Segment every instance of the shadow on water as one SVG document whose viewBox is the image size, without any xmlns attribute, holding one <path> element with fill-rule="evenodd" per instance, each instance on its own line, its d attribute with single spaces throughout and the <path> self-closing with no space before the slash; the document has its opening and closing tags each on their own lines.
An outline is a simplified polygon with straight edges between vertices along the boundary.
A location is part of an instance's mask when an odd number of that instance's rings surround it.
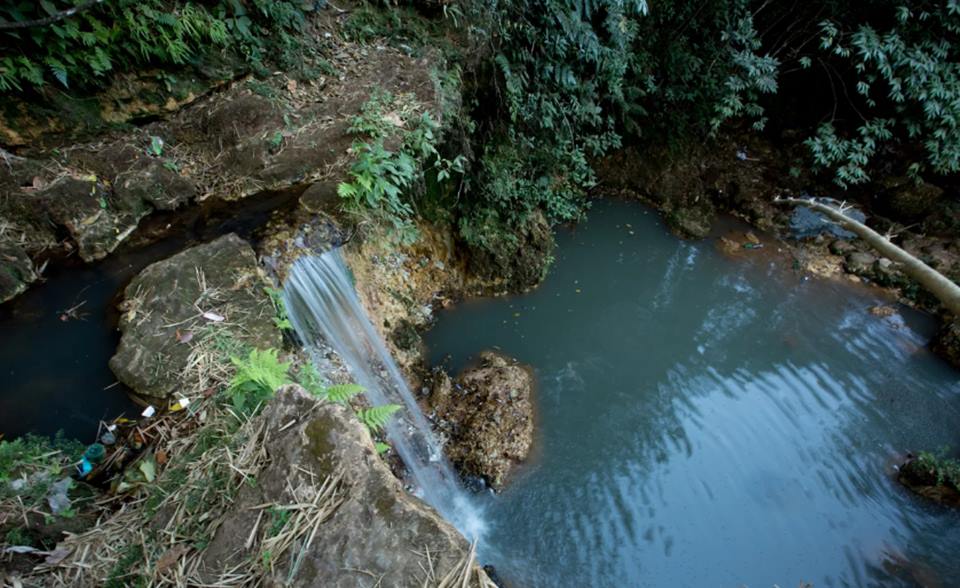
<svg viewBox="0 0 960 588">
<path fill-rule="evenodd" d="M 950 585 L 960 576 L 960 516 L 922 502 L 892 481 L 889 463 L 894 452 L 960 444 L 960 384 L 957 373 L 924 349 L 931 321 L 905 308 L 888 320 L 870 315 L 869 306 L 892 303 L 873 291 L 824 280 L 807 279 L 792 270 L 790 260 L 767 250 L 735 260 L 722 256 L 710 241 L 682 242 L 670 235 L 653 212 L 632 203 L 599 201 L 585 225 L 558 235 L 557 261 L 543 286 L 527 295 L 471 301 L 443 312 L 426 339 L 434 364 L 445 358 L 458 370 L 480 351 L 494 346 L 536 367 L 539 383 L 539 454 L 501 495 L 486 497 L 491 543 L 484 552 L 503 577 L 522 586 L 795 586 L 803 579 L 818 587 Z"/>
<path fill-rule="evenodd" d="M 117 305 L 125 285 L 145 267 L 192 246 L 232 232 L 251 240 L 275 213 L 290 211 L 304 187 L 251 196 L 239 202 L 211 201 L 179 211 L 157 213 L 144 220 L 129 241 L 105 260 L 90 265 L 73 258 L 52 261 L 45 274 L 45 282 L 0 307 L 0 372 L 3 384 L 0 388 L 0 432 L 7 440 L 30 432 L 51 435 L 61 430 L 69 437 L 91 441 L 96 433 L 99 420 L 137 414 L 141 411 L 128 395 L 129 389 L 118 383 L 107 365 L 119 341 Z"/>
</svg>

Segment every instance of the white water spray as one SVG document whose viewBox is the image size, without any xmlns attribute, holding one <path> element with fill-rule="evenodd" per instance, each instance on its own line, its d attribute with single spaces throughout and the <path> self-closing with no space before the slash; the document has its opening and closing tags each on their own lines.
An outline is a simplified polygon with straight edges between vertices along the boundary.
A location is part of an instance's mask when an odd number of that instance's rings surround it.
<svg viewBox="0 0 960 588">
<path fill-rule="evenodd" d="M 346 266 L 337 249 L 318 256 L 301 257 L 293 264 L 284 287 L 284 300 L 288 315 L 296 332 L 310 353 L 316 353 L 319 341 L 325 341 L 340 355 L 358 384 L 364 387 L 366 395 L 373 405 L 398 404 L 403 407 L 386 426 L 387 436 L 407 467 L 417 488 L 417 495 L 432 506 L 470 540 L 480 540 L 484 530 L 483 516 L 462 488 L 405 380 L 378 333 L 370 322 L 354 291 Z"/>
</svg>

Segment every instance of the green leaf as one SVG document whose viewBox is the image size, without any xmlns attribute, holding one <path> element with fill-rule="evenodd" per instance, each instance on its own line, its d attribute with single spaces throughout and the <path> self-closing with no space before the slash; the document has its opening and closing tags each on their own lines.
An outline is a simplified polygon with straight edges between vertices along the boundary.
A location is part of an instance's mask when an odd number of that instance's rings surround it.
<svg viewBox="0 0 960 588">
<path fill-rule="evenodd" d="M 363 392 L 364 388 L 356 384 L 342 384 L 331 386 L 325 390 L 325 394 L 326 398 L 331 401 L 337 403 L 344 404 L 348 403 L 351 398 Z"/>
<path fill-rule="evenodd" d="M 372 432 L 376 432 L 382 429 L 388 423 L 391 416 L 401 408 L 398 404 L 387 404 L 358 411 L 357 414 L 363 424 L 367 426 Z"/>
</svg>

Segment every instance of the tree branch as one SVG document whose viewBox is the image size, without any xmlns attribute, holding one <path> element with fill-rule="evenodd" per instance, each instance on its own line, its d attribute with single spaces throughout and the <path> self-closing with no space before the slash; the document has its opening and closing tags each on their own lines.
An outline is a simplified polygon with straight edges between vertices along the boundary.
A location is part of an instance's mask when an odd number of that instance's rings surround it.
<svg viewBox="0 0 960 588">
<path fill-rule="evenodd" d="M 955 316 L 960 317 L 960 287 L 945 276 L 864 224 L 848 216 L 839 208 L 818 202 L 813 199 L 803 199 L 777 196 L 774 201 L 797 206 L 805 206 L 824 215 L 844 228 L 854 233 L 885 257 L 901 264 L 903 272 L 917 282 L 932 294 Z"/>
<path fill-rule="evenodd" d="M 45 26 L 63 20 L 103 2 L 103 0 L 89 0 L 85 3 L 44 18 L 25 21 L 11 22 L 0 23 L 0 31 L 18 30 L 40 26 Z"/>
</svg>

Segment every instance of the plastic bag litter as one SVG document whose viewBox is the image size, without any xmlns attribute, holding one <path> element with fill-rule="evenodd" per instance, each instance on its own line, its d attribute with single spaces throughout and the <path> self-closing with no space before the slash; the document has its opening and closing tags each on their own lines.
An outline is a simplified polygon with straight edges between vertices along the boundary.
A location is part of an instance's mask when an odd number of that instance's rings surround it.
<svg viewBox="0 0 960 588">
<path fill-rule="evenodd" d="M 53 514 L 59 514 L 70 508 L 72 504 L 68 496 L 68 491 L 74 484 L 73 479 L 69 477 L 65 477 L 51 486 L 50 491 L 47 496 L 47 502 Z"/>
</svg>

